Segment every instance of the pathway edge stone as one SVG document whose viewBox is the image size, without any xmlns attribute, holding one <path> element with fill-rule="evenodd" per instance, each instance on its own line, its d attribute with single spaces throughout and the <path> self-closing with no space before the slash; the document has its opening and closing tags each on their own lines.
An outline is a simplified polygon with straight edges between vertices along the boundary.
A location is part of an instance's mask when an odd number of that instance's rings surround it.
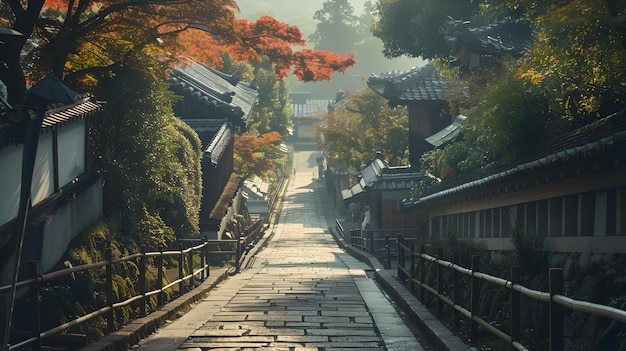
<svg viewBox="0 0 626 351">
<path fill-rule="evenodd" d="M 189 310 L 191 305 L 196 302 L 201 300 L 208 292 L 216 287 L 219 283 L 228 278 L 228 268 L 219 268 L 221 269 L 212 270 L 209 277 L 204 282 L 194 289 L 184 294 L 145 317 L 136 319 L 124 326 L 119 330 L 105 336 L 96 341 L 91 343 L 80 349 L 80 351 L 125 351 L 134 345 L 171 321 L 179 318 L 181 312 L 185 312 Z"/>
</svg>

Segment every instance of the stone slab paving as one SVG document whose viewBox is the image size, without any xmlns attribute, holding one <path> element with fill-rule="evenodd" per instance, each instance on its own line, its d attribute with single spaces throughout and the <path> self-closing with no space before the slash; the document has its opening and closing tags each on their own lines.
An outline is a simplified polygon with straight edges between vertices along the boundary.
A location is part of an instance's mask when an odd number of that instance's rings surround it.
<svg viewBox="0 0 626 351">
<path fill-rule="evenodd" d="M 373 351 L 394 350 L 421 351 L 422 347 L 366 272 L 372 269 L 340 249 L 329 232 L 319 197 L 315 192 L 316 181 L 310 177 L 315 166 L 315 154 L 311 152 L 298 152 L 293 156 L 297 172 L 287 190 L 279 220 L 265 249 L 258 252 L 254 264 L 209 293 L 205 299 L 192 310 L 195 317 L 185 321 L 185 316 L 170 325 L 177 332 L 159 331 L 138 348 L 148 350 L 183 350 L 198 351 L 215 350 L 242 351 L 246 350 L 283 351 L 327 351 L 354 350 Z"/>
</svg>

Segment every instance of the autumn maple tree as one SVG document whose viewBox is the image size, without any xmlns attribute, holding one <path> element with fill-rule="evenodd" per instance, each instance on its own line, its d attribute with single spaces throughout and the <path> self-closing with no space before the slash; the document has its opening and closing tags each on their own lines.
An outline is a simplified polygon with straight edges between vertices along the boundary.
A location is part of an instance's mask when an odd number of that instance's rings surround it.
<svg viewBox="0 0 626 351">
<path fill-rule="evenodd" d="M 0 71 L 0 78 L 7 86 L 9 102 L 23 103 L 26 80 L 22 72 L 24 67 L 20 55 L 25 51 L 28 73 L 40 78 L 43 72 L 53 72 L 61 78 L 79 75 L 95 77 L 93 67 L 105 68 L 123 64 L 137 51 L 149 52 L 156 57 L 162 57 L 168 54 L 174 57 L 182 53 L 189 54 L 189 49 L 199 52 L 203 49 L 201 45 L 196 48 L 185 46 L 185 38 L 196 35 L 196 43 L 205 43 L 207 47 L 230 52 L 236 59 L 258 61 L 267 56 L 278 75 L 284 76 L 291 71 L 299 79 L 307 81 L 329 79 L 335 71 L 343 72 L 354 64 L 353 55 L 306 49 L 296 50 L 292 47 L 305 44 L 299 28 L 280 22 L 267 15 L 253 22 L 236 18 L 239 9 L 233 0 L 192 0 L 188 1 L 168 0 L 70 0 L 7 0 L 1 10 L 1 22 L 24 35 L 10 38 L 0 52 L 0 61 L 5 62 L 4 69 Z M 83 55 L 89 56 L 88 67 L 82 59 Z M 27 41 L 34 44 L 26 47 Z M 98 55 L 88 55 L 94 52 Z"/>
<path fill-rule="evenodd" d="M 234 142 L 234 148 L 236 151 L 234 157 L 234 167 L 233 172 L 241 176 L 245 179 L 254 174 L 260 176 L 264 176 L 269 172 L 275 169 L 275 165 L 272 160 L 276 155 L 279 150 L 282 139 L 281 135 L 277 132 L 271 132 L 260 135 L 253 135 L 248 133 L 244 133 L 240 135 L 235 135 Z"/>
</svg>

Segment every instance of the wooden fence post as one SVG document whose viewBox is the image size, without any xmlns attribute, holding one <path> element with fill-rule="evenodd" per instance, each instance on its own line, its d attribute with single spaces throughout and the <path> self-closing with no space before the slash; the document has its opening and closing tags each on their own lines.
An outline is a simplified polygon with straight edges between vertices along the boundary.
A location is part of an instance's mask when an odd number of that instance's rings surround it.
<svg viewBox="0 0 626 351">
<path fill-rule="evenodd" d="M 139 265 L 139 292 L 142 296 L 140 304 L 140 310 L 139 314 L 141 318 L 146 316 L 146 302 L 147 304 L 146 297 L 146 246 L 141 244 L 140 251 L 141 253 Z"/>
<path fill-rule="evenodd" d="M 375 249 L 374 232 L 371 230 L 367 231 L 366 230 L 367 236 L 367 248 L 370 254 L 374 255 L 375 253 Z"/>
<path fill-rule="evenodd" d="M 438 263 L 436 264 L 437 284 L 437 294 L 443 294 L 444 285 L 443 278 L 443 271 L 444 267 Z M 443 313 L 444 303 L 441 298 L 437 298 L 437 313 L 439 318 L 443 318 Z M 437 260 L 443 260 L 443 248 L 439 247 L 437 250 Z"/>
<path fill-rule="evenodd" d="M 513 342 L 519 342 L 521 335 L 521 319 L 520 292 L 512 289 L 511 290 L 511 350 L 515 351 L 518 349 L 513 346 Z M 514 285 L 519 283 L 520 279 L 520 266 L 511 266 L 511 283 Z"/>
<path fill-rule="evenodd" d="M 419 276 L 420 286 L 420 294 L 419 298 L 420 302 L 424 303 L 425 299 L 425 293 L 426 291 L 424 285 L 426 277 L 426 273 L 425 262 L 423 258 L 422 259 L 421 254 L 425 254 L 426 247 L 423 243 L 420 247 L 419 266 L 420 272 Z"/>
<path fill-rule="evenodd" d="M 455 269 L 453 269 L 452 275 L 453 281 L 453 301 L 456 306 L 461 302 L 460 289 L 460 273 Z M 460 328 L 460 320 L 461 316 L 459 311 L 455 308 L 453 311 L 453 328 L 458 331 Z M 453 263 L 458 265 L 460 262 L 460 252 L 456 251 L 453 254 Z"/>
<path fill-rule="evenodd" d="M 165 299 L 164 292 L 162 291 L 163 285 L 164 272 L 163 271 L 163 253 L 164 249 L 161 245 L 159 248 L 160 253 L 158 257 L 157 258 L 157 289 L 161 291 L 158 295 L 158 300 L 157 302 L 159 307 L 164 305 Z"/>
<path fill-rule="evenodd" d="M 195 276 L 193 274 L 194 270 L 193 261 L 194 250 L 192 249 L 191 249 L 188 254 L 188 274 L 191 275 L 188 285 L 188 290 L 192 290 L 194 288 L 195 284 L 195 279 L 194 281 Z M 193 242 L 191 245 L 193 246 Z"/>
<path fill-rule="evenodd" d="M 413 295 L 415 294 L 415 283 L 414 281 L 416 277 L 415 258 L 416 244 L 414 241 L 411 245 L 410 256 L 410 290 Z"/>
<path fill-rule="evenodd" d="M 404 277 L 403 269 L 405 268 L 404 253 L 404 240 L 402 234 L 398 234 L 397 237 L 397 276 L 399 280 L 399 281 L 403 282 L 405 278 Z"/>
<path fill-rule="evenodd" d="M 479 256 L 473 254 L 471 267 L 472 271 L 471 282 L 471 313 L 472 319 L 470 322 L 470 341 L 476 342 L 478 338 L 478 323 L 473 320 L 474 316 L 478 316 L 479 308 L 479 293 L 480 295 L 479 279 L 475 277 L 475 273 L 479 271 L 480 265 Z"/>
<path fill-rule="evenodd" d="M 113 333 L 115 328 L 114 326 L 113 295 L 113 291 L 112 284 L 113 286 L 112 277 L 113 273 L 112 260 L 112 252 L 110 247 L 107 247 L 105 252 L 106 268 L 106 279 L 105 277 L 106 290 L 107 304 L 110 309 L 107 315 L 107 329 L 108 333 Z"/>
<path fill-rule="evenodd" d="M 237 239 L 236 246 L 235 268 L 235 273 L 239 273 L 240 271 L 240 265 L 242 245 L 241 244 L 241 240 Z"/>
<path fill-rule="evenodd" d="M 41 351 L 41 340 L 39 337 L 41 332 L 40 315 L 39 292 L 39 283 L 35 282 L 28 287 L 31 310 L 31 330 L 32 336 L 37 338 L 36 342 L 31 346 L 34 351 Z M 29 278 L 36 279 L 38 275 L 37 268 L 37 261 L 29 261 L 28 268 Z"/>
<path fill-rule="evenodd" d="M 391 269 L 391 255 L 390 250 L 391 252 L 390 245 L 390 238 L 389 234 L 385 234 L 385 269 Z"/>
<path fill-rule="evenodd" d="M 553 301 L 554 295 L 561 295 L 563 292 L 563 268 L 549 268 L 549 290 L 550 294 L 549 311 L 549 315 L 550 347 L 550 351 L 563 351 L 564 327 L 564 307 Z"/>
<path fill-rule="evenodd" d="M 179 285 L 179 294 L 181 295 L 185 292 L 183 277 L 184 279 L 184 255 L 182 242 L 181 244 L 180 241 L 178 245 L 180 253 L 178 255 L 178 279 L 180 280 Z"/>
<path fill-rule="evenodd" d="M 206 273 L 208 269 L 207 261 L 208 263 L 207 256 L 207 249 L 208 245 L 206 236 L 203 236 L 201 240 L 203 240 L 201 242 L 203 245 L 200 252 L 200 266 L 202 267 L 201 276 L 201 281 L 205 281 L 207 275 Z"/>
</svg>

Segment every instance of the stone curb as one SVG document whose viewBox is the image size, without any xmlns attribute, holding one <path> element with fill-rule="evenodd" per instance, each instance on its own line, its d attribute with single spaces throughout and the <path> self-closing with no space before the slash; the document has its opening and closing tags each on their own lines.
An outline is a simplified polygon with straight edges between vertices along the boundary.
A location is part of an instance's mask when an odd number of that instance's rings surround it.
<svg viewBox="0 0 626 351">
<path fill-rule="evenodd" d="M 204 282 L 194 289 L 186 293 L 145 317 L 136 319 L 124 326 L 119 330 L 107 335 L 100 339 L 83 347 L 80 351 L 125 351 L 163 326 L 180 317 L 182 312 L 187 312 L 192 304 L 200 300 L 205 296 L 207 292 L 213 289 L 222 281 L 228 277 L 228 268 L 221 268 L 210 272 L 210 275 Z"/>
<path fill-rule="evenodd" d="M 446 327 L 434 316 L 430 312 L 404 285 L 400 283 L 392 273 L 392 270 L 384 270 L 384 267 L 378 259 L 368 253 L 347 245 L 344 238 L 337 233 L 334 227 L 328 228 L 340 246 L 353 256 L 371 266 L 375 272 L 375 277 L 385 291 L 407 316 L 418 325 L 419 330 L 437 351 L 466 351 L 470 349 L 459 337 L 454 334 Z"/>
</svg>

